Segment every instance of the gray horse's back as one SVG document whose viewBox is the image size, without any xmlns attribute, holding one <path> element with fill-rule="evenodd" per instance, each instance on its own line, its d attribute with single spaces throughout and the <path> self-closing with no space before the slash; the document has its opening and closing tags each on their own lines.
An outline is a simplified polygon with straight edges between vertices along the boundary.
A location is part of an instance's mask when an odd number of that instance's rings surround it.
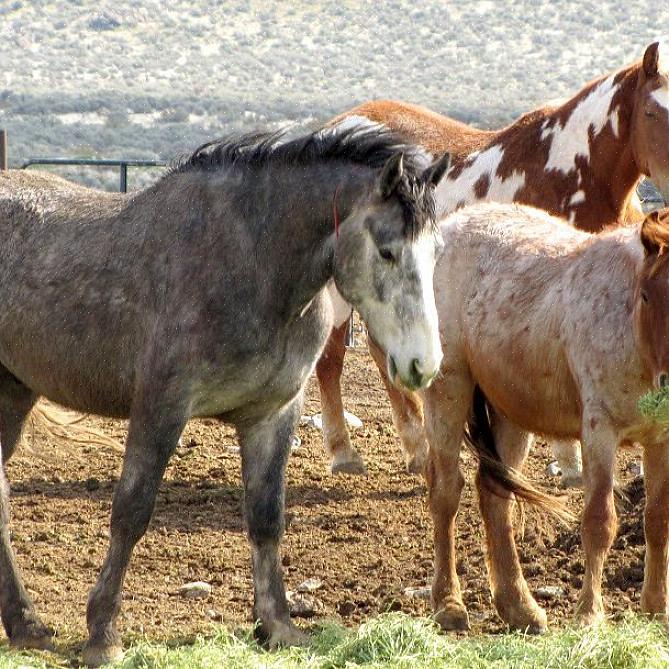
<svg viewBox="0 0 669 669">
<path fill-rule="evenodd" d="M 116 258 L 120 253 L 127 254 L 140 244 L 133 234 L 118 235 L 118 218 L 129 200 L 127 196 L 88 189 L 50 174 L 22 171 L 0 172 L 0 304 L 0 361 L 4 367 L 37 393 L 74 408 L 114 415 L 127 415 L 132 390 L 135 363 L 140 342 L 141 300 L 136 283 Z"/>
</svg>

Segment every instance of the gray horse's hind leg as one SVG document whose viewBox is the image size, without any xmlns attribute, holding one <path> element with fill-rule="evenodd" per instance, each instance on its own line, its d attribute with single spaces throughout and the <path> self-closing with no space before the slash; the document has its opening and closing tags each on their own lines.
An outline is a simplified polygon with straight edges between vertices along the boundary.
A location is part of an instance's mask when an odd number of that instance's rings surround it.
<svg viewBox="0 0 669 669">
<path fill-rule="evenodd" d="M 2 450 L 2 463 L 6 464 L 12 456 L 19 442 L 23 426 L 27 417 L 37 400 L 37 395 L 4 368 L 0 366 L 0 442 Z"/>
<path fill-rule="evenodd" d="M 0 607 L 3 624 L 12 646 L 23 648 L 52 649 L 53 631 L 46 627 L 37 616 L 32 603 L 20 578 L 9 536 L 9 487 L 3 467 L 0 467 Z"/>
<path fill-rule="evenodd" d="M 286 598 L 279 552 L 279 546 L 284 530 L 284 505 L 285 469 L 290 449 L 290 439 L 298 418 L 301 402 L 300 397 L 278 415 L 271 416 L 250 426 L 238 429 L 241 444 L 242 470 L 245 494 L 245 513 L 252 550 L 254 593 L 253 618 L 258 621 L 257 636 L 271 648 L 281 645 L 294 645 L 302 642 L 305 636 L 290 620 Z"/>
<path fill-rule="evenodd" d="M 43 624 L 37 615 L 20 577 L 10 542 L 9 531 L 10 504 L 9 497 L 9 486 L 3 466 L 0 469 L 0 610 L 3 623 L 11 644 L 16 647 L 47 649 L 52 648 L 53 632 Z M 9 460 L 18 443 L 25 420 L 36 400 L 36 395 L 6 370 L 0 366 L 0 447 L 3 465 Z"/>
<path fill-rule="evenodd" d="M 153 379 L 150 391 L 142 393 L 136 398 L 131 417 L 122 472 L 114 494 L 111 517 L 109 549 L 99 577 L 89 596 L 87 611 L 89 638 L 83 652 L 83 660 L 89 666 L 99 666 L 122 656 L 121 640 L 116 628 L 116 620 L 120 607 L 123 582 L 133 548 L 146 531 L 152 514 L 158 489 L 168 462 L 188 418 L 184 398 L 171 388 L 172 396 L 177 400 L 169 401 L 170 379 L 165 374 L 165 378 Z"/>
</svg>

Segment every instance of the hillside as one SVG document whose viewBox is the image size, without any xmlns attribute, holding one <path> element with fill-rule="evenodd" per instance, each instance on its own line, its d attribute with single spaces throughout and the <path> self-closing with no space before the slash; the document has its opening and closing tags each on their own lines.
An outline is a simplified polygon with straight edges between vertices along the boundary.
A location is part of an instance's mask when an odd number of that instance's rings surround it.
<svg viewBox="0 0 669 669">
<path fill-rule="evenodd" d="M 248 0 L 97 2 L 85 0 L 1 0 L 0 5 L 0 126 L 9 129 L 12 165 L 34 156 L 171 158 L 229 130 L 316 122 L 371 97 L 396 97 L 420 103 L 485 127 L 506 123 L 516 115 L 547 100 L 570 95 L 590 79 L 640 57 L 645 46 L 669 23 L 669 4 L 655 3 L 650 14 L 647 2 L 604 1 L 590 4 L 570 1 L 533 0 L 457 2 L 389 0 L 385 2 L 267 2 Z"/>
</svg>

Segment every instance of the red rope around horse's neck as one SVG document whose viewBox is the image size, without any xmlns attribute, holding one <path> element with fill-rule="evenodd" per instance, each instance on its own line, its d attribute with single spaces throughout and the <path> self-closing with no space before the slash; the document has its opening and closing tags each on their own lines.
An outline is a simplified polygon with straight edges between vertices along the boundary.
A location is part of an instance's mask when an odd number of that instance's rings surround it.
<svg viewBox="0 0 669 669">
<path fill-rule="evenodd" d="M 339 233 L 340 221 L 336 201 L 340 189 L 340 185 L 338 185 L 335 190 L 332 204 L 334 223 L 336 239 L 339 237 Z"/>
</svg>

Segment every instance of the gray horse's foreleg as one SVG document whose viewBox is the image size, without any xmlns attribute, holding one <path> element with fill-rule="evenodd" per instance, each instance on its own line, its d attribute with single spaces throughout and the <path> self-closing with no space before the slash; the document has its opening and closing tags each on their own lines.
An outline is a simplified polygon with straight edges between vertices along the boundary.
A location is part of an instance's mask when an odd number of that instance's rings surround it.
<svg viewBox="0 0 669 669">
<path fill-rule="evenodd" d="M 3 467 L 0 467 L 0 606 L 2 621 L 11 645 L 21 648 L 51 649 L 53 632 L 43 624 L 37 615 L 20 577 L 9 537 L 9 487 Z"/>
<path fill-rule="evenodd" d="M 300 644 L 305 636 L 291 623 L 286 598 L 279 552 L 279 546 L 284 530 L 284 505 L 285 469 L 290 448 L 290 438 L 298 419 L 301 402 L 301 397 L 281 412 L 252 425 L 238 428 L 241 445 L 242 471 L 245 495 L 245 513 L 252 553 L 254 592 L 254 619 L 259 622 L 256 635 L 270 647 Z"/>
<path fill-rule="evenodd" d="M 111 516 L 109 549 L 99 577 L 89 596 L 87 611 L 89 638 L 83 652 L 83 661 L 90 666 L 98 666 L 118 658 L 122 653 L 122 645 L 116 627 L 116 620 L 120 607 L 123 582 L 133 548 L 146 531 L 152 514 L 158 489 L 168 462 L 188 418 L 187 412 L 181 401 L 165 402 L 165 387 L 156 381 L 154 389 L 163 388 L 163 393 L 138 399 L 133 407 L 122 472 L 114 494 Z"/>
</svg>

